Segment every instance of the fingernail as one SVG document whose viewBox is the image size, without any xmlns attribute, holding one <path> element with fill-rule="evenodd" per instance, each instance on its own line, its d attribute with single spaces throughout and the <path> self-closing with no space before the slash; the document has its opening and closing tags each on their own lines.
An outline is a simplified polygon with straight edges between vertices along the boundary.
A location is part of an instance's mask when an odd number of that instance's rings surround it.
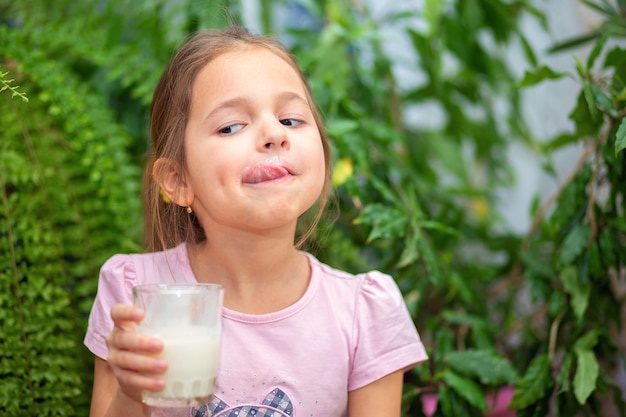
<svg viewBox="0 0 626 417">
<path fill-rule="evenodd" d="M 157 338 L 153 338 L 150 342 L 150 348 L 153 350 L 160 350 L 163 348 L 163 344 L 161 340 Z"/>
<path fill-rule="evenodd" d="M 143 316 L 143 310 L 139 308 L 134 308 L 133 312 L 132 310 L 132 315 L 135 320 L 141 320 Z"/>
<path fill-rule="evenodd" d="M 167 367 L 167 363 L 165 360 L 159 359 L 155 362 L 155 366 L 158 370 L 165 371 Z"/>
</svg>

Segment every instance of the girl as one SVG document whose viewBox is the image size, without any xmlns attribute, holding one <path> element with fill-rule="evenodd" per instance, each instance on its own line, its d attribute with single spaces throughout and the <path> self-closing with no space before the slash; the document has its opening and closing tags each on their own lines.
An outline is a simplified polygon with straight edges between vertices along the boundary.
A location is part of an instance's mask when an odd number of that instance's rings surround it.
<svg viewBox="0 0 626 417">
<path fill-rule="evenodd" d="M 403 372 L 426 358 L 425 351 L 393 279 L 376 271 L 355 276 L 326 266 L 294 244 L 298 217 L 317 204 L 313 225 L 319 220 L 326 200 L 330 169 L 328 141 L 305 79 L 290 53 L 275 39 L 249 34 L 245 29 L 235 27 L 222 31 L 207 31 L 194 35 L 172 59 L 155 90 L 151 111 L 151 130 L 154 152 L 145 174 L 146 219 L 150 253 L 112 256 L 101 268 L 98 292 L 89 320 L 85 343 L 96 356 L 91 416 L 150 416 L 151 409 L 141 403 L 141 390 L 162 390 L 165 382 L 159 377 L 167 368 L 167 363 L 155 355 L 163 348 L 161 341 L 133 332 L 144 312 L 132 306 L 132 286 L 156 282 L 200 282 L 221 284 L 225 289 L 221 359 L 216 391 L 210 404 L 188 410 L 154 409 L 155 414 L 203 417 L 254 416 L 378 417 L 400 415 Z"/>
</svg>

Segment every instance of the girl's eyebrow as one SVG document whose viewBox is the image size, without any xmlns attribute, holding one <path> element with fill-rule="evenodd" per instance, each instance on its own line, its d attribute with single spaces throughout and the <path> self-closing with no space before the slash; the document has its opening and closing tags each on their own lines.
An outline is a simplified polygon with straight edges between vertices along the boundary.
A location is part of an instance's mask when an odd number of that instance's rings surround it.
<svg viewBox="0 0 626 417">
<path fill-rule="evenodd" d="M 300 94 L 296 92 L 290 91 L 285 91 L 279 95 L 278 99 L 283 102 L 298 101 L 302 102 L 302 104 L 305 104 L 308 108 L 309 104 L 309 103 L 307 99 Z"/>
<path fill-rule="evenodd" d="M 233 97 L 235 98 L 228 99 L 218 103 L 207 115 L 204 120 L 210 119 L 213 115 L 221 111 L 233 108 L 244 106 L 248 105 L 248 100 L 243 97 Z M 309 103 L 307 99 L 300 94 L 296 92 L 292 91 L 286 91 L 281 93 L 277 97 L 277 102 L 281 104 L 287 103 L 292 101 L 296 101 L 309 107 Z"/>
<path fill-rule="evenodd" d="M 206 121 L 212 117 L 212 116 L 220 111 L 227 109 L 240 107 L 246 104 L 246 100 L 241 97 L 237 97 L 220 102 L 209 112 L 205 118 Z"/>
</svg>

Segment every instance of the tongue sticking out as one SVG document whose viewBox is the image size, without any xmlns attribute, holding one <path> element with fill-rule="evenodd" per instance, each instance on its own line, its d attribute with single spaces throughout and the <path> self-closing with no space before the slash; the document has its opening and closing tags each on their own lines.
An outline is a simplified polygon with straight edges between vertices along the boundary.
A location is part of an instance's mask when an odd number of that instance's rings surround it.
<svg viewBox="0 0 626 417">
<path fill-rule="evenodd" d="M 273 165 L 263 165 L 265 164 L 255 166 L 246 171 L 243 177 L 243 182 L 249 184 L 255 184 L 267 181 L 271 181 L 290 174 L 284 167 Z"/>
</svg>

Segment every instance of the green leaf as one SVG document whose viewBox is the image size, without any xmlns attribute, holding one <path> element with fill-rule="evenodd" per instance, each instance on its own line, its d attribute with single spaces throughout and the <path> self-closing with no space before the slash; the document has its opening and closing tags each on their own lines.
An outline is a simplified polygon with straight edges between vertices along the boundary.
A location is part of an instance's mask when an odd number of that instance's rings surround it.
<svg viewBox="0 0 626 417">
<path fill-rule="evenodd" d="M 626 148 L 626 118 L 623 118 L 621 121 L 616 133 L 615 148 L 615 154 L 616 158 L 620 152 Z"/>
<path fill-rule="evenodd" d="M 510 408 L 519 409 L 525 408 L 546 396 L 547 391 L 552 388 L 554 383 L 550 373 L 551 367 L 551 363 L 547 354 L 542 354 L 534 359 L 524 375 L 517 385 L 512 399 L 510 404 Z"/>
<path fill-rule="evenodd" d="M 584 92 L 581 92 L 578 96 L 575 107 L 569 115 L 569 119 L 573 121 L 576 127 L 575 132 L 578 138 L 585 136 L 589 136 L 596 135 L 600 128 L 599 123 L 597 123 L 590 111 Z"/>
<path fill-rule="evenodd" d="M 550 53 L 555 53 L 570 49 L 582 45 L 591 41 L 601 36 L 601 32 L 598 29 L 587 34 L 565 40 L 565 41 L 555 44 L 547 50 Z"/>
<path fill-rule="evenodd" d="M 450 324 L 457 325 L 459 324 L 468 326 L 474 328 L 478 327 L 491 328 L 493 329 L 495 327 L 490 321 L 483 317 L 476 315 L 468 314 L 467 312 L 463 312 L 463 313 L 451 310 L 444 310 L 442 314 L 444 320 Z"/>
<path fill-rule="evenodd" d="M 391 188 L 389 183 L 377 177 L 370 175 L 368 178 L 370 185 L 376 189 L 383 197 L 382 199 L 376 201 L 385 201 L 389 204 L 395 205 L 398 200 L 397 194 L 393 192 Z M 402 216 L 406 217 L 406 213 L 402 212 Z"/>
<path fill-rule="evenodd" d="M 547 396 L 540 399 L 536 402 L 521 410 L 517 411 L 516 417 L 544 417 L 549 415 L 550 405 L 550 398 L 551 397 Z"/>
<path fill-rule="evenodd" d="M 618 15 L 618 16 L 606 20 L 601 24 L 600 29 L 602 32 L 606 33 L 611 37 L 618 38 L 622 38 L 626 37 L 626 26 L 624 23 L 624 18 Z"/>
<path fill-rule="evenodd" d="M 532 67 L 535 67 L 537 64 L 537 58 L 535 53 L 531 45 L 525 37 L 520 37 L 521 44 L 524 52 L 524 55 L 529 62 Z"/>
<path fill-rule="evenodd" d="M 579 223 L 572 229 L 563 242 L 561 250 L 561 262 L 565 265 L 569 264 L 582 253 L 588 242 L 591 232 L 590 228 L 587 224 Z"/>
<path fill-rule="evenodd" d="M 606 69 L 610 68 L 614 68 L 617 74 L 623 74 L 626 67 L 626 59 L 625 48 L 615 47 L 605 54 L 606 55 L 603 67 Z"/>
<path fill-rule="evenodd" d="M 423 239 L 418 240 L 418 248 L 425 263 L 429 274 L 429 278 L 433 284 L 437 285 L 442 282 L 442 278 L 441 273 L 435 252 L 431 244 L 427 240 L 422 238 Z"/>
<path fill-rule="evenodd" d="M 437 362 L 442 361 L 446 354 L 454 350 L 455 347 L 454 342 L 454 336 L 449 326 L 440 326 L 439 321 L 436 326 L 438 331 L 433 332 L 436 336 L 436 344 L 437 348 L 434 352 L 433 357 L 434 361 Z M 434 329 L 430 329 L 431 331 Z"/>
<path fill-rule="evenodd" d="M 559 387 L 559 394 L 562 393 L 570 391 L 570 374 L 572 369 L 573 363 L 573 355 L 570 351 L 564 355 L 559 372 L 557 378 L 557 382 Z"/>
<path fill-rule="evenodd" d="M 326 130 L 328 135 L 333 138 L 339 137 L 354 131 L 358 129 L 359 125 L 355 120 L 345 119 L 332 119 L 327 122 L 327 126 Z"/>
<path fill-rule="evenodd" d="M 577 142 L 580 139 L 579 136 L 574 134 L 565 132 L 566 133 L 561 133 L 554 137 L 544 144 L 540 145 L 541 149 L 546 152 L 554 151 Z"/>
<path fill-rule="evenodd" d="M 419 225 L 421 228 L 425 229 L 438 231 L 447 234 L 452 237 L 460 238 L 464 235 L 458 230 L 443 223 L 437 221 L 427 220 L 420 220 Z"/>
<path fill-rule="evenodd" d="M 619 11 L 614 8 L 609 4 L 607 0 L 602 0 L 604 7 L 603 7 L 598 3 L 594 1 L 588 0 L 581 0 L 583 4 L 599 13 L 604 15 L 609 18 L 615 16 L 619 16 Z"/>
<path fill-rule="evenodd" d="M 569 266 L 560 273 L 559 277 L 567 293 L 571 296 L 570 303 L 573 310 L 574 314 L 579 321 L 583 318 L 588 305 L 591 289 L 589 284 L 583 284 L 579 278 L 576 268 L 572 266 Z"/>
<path fill-rule="evenodd" d="M 366 206 L 358 218 L 354 220 L 354 224 L 364 224 L 372 226 L 367 242 L 371 242 L 377 239 L 385 238 L 400 237 L 405 235 L 408 223 L 405 213 L 395 208 L 385 206 L 381 204 L 374 203 Z"/>
<path fill-rule="evenodd" d="M 594 102 L 601 111 L 607 113 L 613 117 L 618 117 L 618 112 L 614 109 L 613 99 L 606 94 L 598 85 L 594 84 L 590 84 L 590 88 L 594 97 Z"/>
<path fill-rule="evenodd" d="M 437 33 L 439 26 L 439 22 L 441 18 L 444 2 L 437 0 L 426 0 L 424 5 L 423 12 L 425 20 L 428 22 L 429 28 L 428 32 L 431 34 Z"/>
<path fill-rule="evenodd" d="M 458 415 L 457 407 L 453 393 L 445 385 L 441 384 L 439 387 L 437 395 L 437 409 L 435 415 L 437 417 Z"/>
<path fill-rule="evenodd" d="M 446 361 L 448 365 L 456 371 L 469 377 L 478 378 L 482 384 L 496 386 L 502 384 L 515 384 L 519 378 L 518 374 L 511 364 L 498 353 L 490 350 L 468 350 L 460 352 L 458 351 L 450 352 L 446 357 Z"/>
<path fill-rule="evenodd" d="M 460 416 L 467 417 L 483 417 L 483 413 L 479 410 L 470 404 L 453 390 L 444 384 L 440 384 L 438 391 L 438 401 L 437 408 L 435 411 L 434 417 L 456 417 Z"/>
<path fill-rule="evenodd" d="M 600 333 L 598 329 L 593 330 L 586 333 L 577 340 L 574 346 L 574 349 L 578 349 L 587 350 L 593 349 L 596 345 L 598 341 L 599 333 Z"/>
<path fill-rule="evenodd" d="M 593 121 L 597 120 L 599 114 L 596 101 L 596 97 L 594 93 L 594 85 L 587 80 L 583 80 L 583 92 L 584 96 L 589 112 Z"/>
<path fill-rule="evenodd" d="M 475 407 L 483 411 L 487 409 L 487 404 L 482 391 L 472 380 L 461 376 L 452 371 L 448 371 L 444 373 L 443 379 L 450 388 L 454 390 L 457 394 L 466 400 Z"/>
<path fill-rule="evenodd" d="M 29 100 L 25 93 L 18 91 L 19 86 L 14 86 L 10 84 L 15 80 L 13 79 L 5 79 L 9 72 L 4 72 L 0 71 L 0 92 L 7 90 L 11 91 L 11 98 L 20 97 L 24 102 L 28 102 Z"/>
<path fill-rule="evenodd" d="M 597 58 L 600 54 L 606 42 L 608 37 L 607 34 L 603 34 L 594 47 L 589 56 L 587 62 L 587 69 L 592 69 L 593 66 Z"/>
<path fill-rule="evenodd" d="M 521 260 L 526 268 L 533 273 L 540 277 L 550 279 L 555 276 L 555 272 L 552 268 L 549 263 L 544 260 L 539 254 L 533 253 L 527 250 L 524 250 L 519 253 Z"/>
<path fill-rule="evenodd" d="M 424 239 L 420 230 L 416 230 L 411 233 L 405 240 L 405 247 L 401 254 L 399 259 L 396 265 L 399 268 L 404 268 L 410 265 L 418 259 L 420 253 L 418 249 L 419 240 Z"/>
<path fill-rule="evenodd" d="M 586 403 L 587 400 L 590 395 L 596 388 L 596 383 L 599 373 L 599 366 L 595 356 L 591 350 L 583 349 L 576 349 L 577 359 L 577 368 L 573 383 L 574 387 L 574 393 L 576 398 L 581 405 Z"/>
<path fill-rule="evenodd" d="M 617 101 L 626 101 L 626 87 L 624 87 L 619 93 L 615 95 L 614 100 Z"/>
<path fill-rule="evenodd" d="M 517 85 L 520 87 L 527 87 L 535 85 L 545 80 L 553 80 L 562 78 L 568 74 L 561 72 L 557 72 L 553 70 L 549 67 L 545 65 L 540 67 L 533 71 L 526 71 L 523 80 Z"/>
</svg>

